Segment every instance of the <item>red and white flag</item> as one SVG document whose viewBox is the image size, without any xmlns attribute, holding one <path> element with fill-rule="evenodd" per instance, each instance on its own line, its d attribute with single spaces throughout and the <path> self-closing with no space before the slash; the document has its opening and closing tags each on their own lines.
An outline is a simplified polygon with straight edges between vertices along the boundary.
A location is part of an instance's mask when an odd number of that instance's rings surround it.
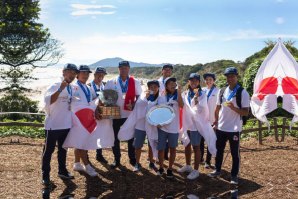
<svg viewBox="0 0 298 199">
<path fill-rule="evenodd" d="M 254 91 L 253 95 L 251 99 L 251 109 L 254 116 L 261 121 L 266 123 L 269 127 L 269 123 L 265 115 L 271 112 L 277 108 L 277 97 L 283 97 L 283 108 L 294 115 L 292 122 L 298 121 L 298 78 L 298 65 L 294 58 L 284 45 L 280 38 L 274 47 L 265 59 L 259 69 L 255 78 L 254 85 Z"/>
</svg>

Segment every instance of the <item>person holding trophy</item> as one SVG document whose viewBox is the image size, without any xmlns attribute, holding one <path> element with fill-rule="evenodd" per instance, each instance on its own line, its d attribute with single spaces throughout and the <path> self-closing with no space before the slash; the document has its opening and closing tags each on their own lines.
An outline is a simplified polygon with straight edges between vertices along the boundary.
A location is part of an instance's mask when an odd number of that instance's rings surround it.
<svg viewBox="0 0 298 199">
<path fill-rule="evenodd" d="M 117 119 L 113 119 L 113 127 L 115 139 L 113 149 L 114 158 L 114 162 L 110 166 L 114 168 L 121 166 L 121 161 L 120 142 L 118 138 L 118 134 L 121 126 L 123 125 L 133 109 L 136 101 L 142 92 L 141 84 L 138 80 L 133 77 L 129 75 L 130 65 L 128 61 L 120 61 L 118 68 L 119 72 L 119 76 L 113 79 L 108 81 L 104 89 L 111 89 L 117 91 L 118 95 L 117 104 L 120 108 L 121 118 Z M 130 164 L 134 167 L 136 163 L 135 150 L 133 146 L 133 138 L 128 141 L 128 155 L 130 160 Z"/>
<path fill-rule="evenodd" d="M 209 174 L 210 177 L 216 177 L 221 174 L 221 170 L 223 159 L 224 150 L 227 142 L 228 140 L 230 144 L 230 151 L 232 156 L 232 160 L 231 179 L 230 183 L 236 185 L 238 184 L 238 176 L 240 165 L 240 134 L 242 130 L 242 116 L 247 116 L 249 112 L 250 98 L 248 92 L 238 84 L 238 70 L 234 67 L 229 67 L 225 69 L 224 76 L 225 74 L 226 78 L 228 86 L 220 90 L 217 100 L 217 104 L 215 112 L 215 120 L 213 124 L 216 131 L 217 140 L 216 142 L 217 150 L 215 168 L 216 166 L 216 170 Z"/>
</svg>

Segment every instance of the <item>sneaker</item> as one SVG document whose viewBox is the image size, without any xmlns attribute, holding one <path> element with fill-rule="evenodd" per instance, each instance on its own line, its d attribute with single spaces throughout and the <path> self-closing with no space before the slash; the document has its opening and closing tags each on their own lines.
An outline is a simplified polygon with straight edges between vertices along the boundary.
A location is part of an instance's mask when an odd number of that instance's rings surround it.
<svg viewBox="0 0 298 199">
<path fill-rule="evenodd" d="M 216 177 L 220 176 L 221 172 L 215 170 L 215 171 L 212 172 L 207 175 L 210 177 Z"/>
<path fill-rule="evenodd" d="M 142 166 L 138 163 L 136 163 L 133 169 L 133 172 L 137 172 L 140 171 L 141 167 Z"/>
<path fill-rule="evenodd" d="M 156 166 L 153 162 L 150 162 L 148 167 L 150 170 L 154 170 L 156 173 L 158 170 Z"/>
<path fill-rule="evenodd" d="M 49 176 L 43 176 L 42 180 L 42 184 L 45 185 L 43 186 L 47 188 L 51 186 L 51 182 Z"/>
<path fill-rule="evenodd" d="M 192 180 L 197 179 L 195 178 L 199 177 L 199 171 L 197 170 L 193 170 L 187 177 L 187 179 Z"/>
<path fill-rule="evenodd" d="M 74 176 L 72 174 L 67 171 L 63 172 L 59 172 L 58 174 L 58 178 L 59 177 L 62 179 L 74 179 Z"/>
<path fill-rule="evenodd" d="M 158 177 L 159 176 L 163 175 L 164 171 L 163 167 L 162 169 L 161 167 L 157 172 Z"/>
<path fill-rule="evenodd" d="M 83 165 L 79 162 L 75 162 L 77 163 L 74 163 L 73 168 L 74 171 L 85 171 L 85 169 Z"/>
<path fill-rule="evenodd" d="M 90 164 L 89 164 L 85 166 L 85 171 L 89 176 L 94 177 L 98 175 L 98 174 L 93 167 L 92 168 Z"/>
<path fill-rule="evenodd" d="M 135 166 L 137 164 L 136 159 L 132 159 L 129 161 L 132 166 Z"/>
<path fill-rule="evenodd" d="M 174 178 L 174 177 L 173 173 L 171 169 L 169 169 L 168 168 L 166 177 L 169 178 Z"/>
<path fill-rule="evenodd" d="M 96 160 L 101 163 L 103 164 L 107 164 L 109 162 L 102 156 L 96 156 Z"/>
<path fill-rule="evenodd" d="M 121 166 L 120 162 L 116 161 L 115 161 L 111 164 L 110 165 L 111 169 L 116 169 L 116 168 Z"/>
<path fill-rule="evenodd" d="M 231 179 L 230 184 L 234 185 L 238 185 L 238 177 L 236 176 L 233 177 L 232 175 Z"/>
<path fill-rule="evenodd" d="M 211 168 L 211 165 L 210 164 L 205 162 L 204 168 L 209 169 Z"/>
<path fill-rule="evenodd" d="M 191 199 L 199 199 L 199 197 L 193 194 L 190 194 L 186 196 L 188 197 L 186 198 Z"/>
<path fill-rule="evenodd" d="M 192 168 L 190 165 L 184 165 L 183 167 L 177 170 L 179 173 L 190 172 L 188 173 L 192 172 L 193 169 Z"/>
</svg>

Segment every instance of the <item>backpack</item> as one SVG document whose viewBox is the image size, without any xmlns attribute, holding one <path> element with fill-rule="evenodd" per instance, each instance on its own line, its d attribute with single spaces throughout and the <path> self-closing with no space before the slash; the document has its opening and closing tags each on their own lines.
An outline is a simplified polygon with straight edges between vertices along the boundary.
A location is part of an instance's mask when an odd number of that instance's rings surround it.
<svg viewBox="0 0 298 199">
<path fill-rule="evenodd" d="M 242 92 L 244 88 L 241 86 L 240 86 L 237 91 L 236 94 L 236 102 L 237 106 L 241 109 L 242 108 L 241 104 L 242 98 Z M 222 99 L 224 92 L 227 87 L 224 87 L 220 89 L 220 104 L 222 104 Z M 249 115 L 247 116 L 240 116 L 240 118 L 243 122 L 243 125 L 246 125 L 248 118 L 249 120 Z"/>
</svg>

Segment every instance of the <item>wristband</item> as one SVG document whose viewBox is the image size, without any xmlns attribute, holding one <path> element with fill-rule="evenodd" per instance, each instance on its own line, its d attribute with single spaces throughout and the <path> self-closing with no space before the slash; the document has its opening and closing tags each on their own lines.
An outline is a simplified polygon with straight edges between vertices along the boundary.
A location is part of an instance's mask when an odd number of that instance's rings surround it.
<svg viewBox="0 0 298 199">
<path fill-rule="evenodd" d="M 60 93 L 62 92 L 62 89 L 60 88 L 56 91 Z"/>
</svg>

